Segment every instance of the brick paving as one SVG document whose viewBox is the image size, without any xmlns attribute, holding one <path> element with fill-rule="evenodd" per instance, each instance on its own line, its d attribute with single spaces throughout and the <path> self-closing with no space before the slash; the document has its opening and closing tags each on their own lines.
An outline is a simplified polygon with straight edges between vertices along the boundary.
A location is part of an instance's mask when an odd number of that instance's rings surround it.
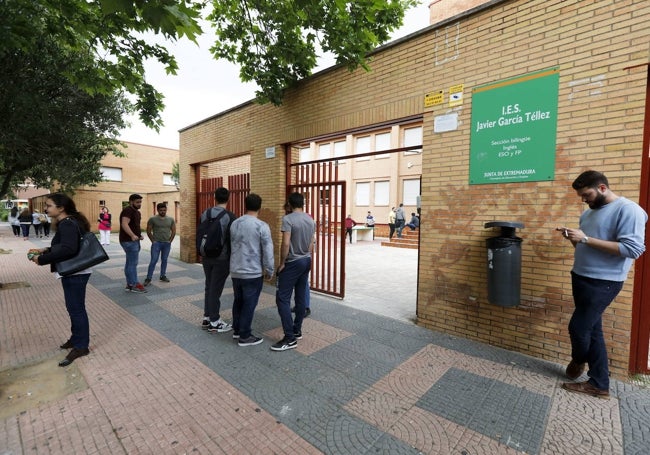
<svg viewBox="0 0 650 455">
<path fill-rule="evenodd" d="M 43 403 L 0 421 L 0 454 L 468 454 L 650 454 L 650 390 L 613 380 L 610 401 L 567 393 L 561 389 L 563 366 L 423 329 L 407 322 L 370 313 L 325 297 L 312 295 L 312 316 L 305 320 L 302 339 L 295 350 L 277 353 L 268 349 L 282 334 L 272 286 L 265 286 L 254 320 L 254 333 L 264 337 L 264 344 L 240 349 L 229 333 L 211 334 L 199 329 L 203 303 L 203 278 L 200 266 L 171 259 L 168 273 L 171 283 L 154 282 L 146 295 L 124 293 L 123 267 L 124 255 L 117 243 L 107 247 L 112 260 L 96 268 L 88 287 L 87 305 L 91 323 L 91 354 L 73 363 L 88 386 L 53 402 Z M 60 286 L 45 267 L 38 267 L 26 261 L 26 251 L 45 242 L 14 239 L 7 226 L 0 226 L 0 248 L 12 250 L 12 254 L 0 254 L 1 282 L 28 282 L 30 287 L 0 290 L 0 371 L 46 360 L 55 370 L 64 353 L 57 346 L 67 338 L 69 323 Z M 229 287 L 224 293 L 222 318 L 229 319 L 233 293 Z M 141 253 L 139 272 L 143 278 L 148 254 Z M 0 389 L 0 400 L 9 400 Z"/>
</svg>

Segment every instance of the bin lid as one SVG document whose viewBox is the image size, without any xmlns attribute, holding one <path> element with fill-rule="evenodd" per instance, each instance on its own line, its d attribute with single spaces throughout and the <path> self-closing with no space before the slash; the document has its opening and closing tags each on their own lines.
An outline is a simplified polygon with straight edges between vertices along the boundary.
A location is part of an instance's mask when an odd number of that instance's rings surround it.
<svg viewBox="0 0 650 455">
<path fill-rule="evenodd" d="M 512 229 L 520 228 L 518 229 L 524 228 L 524 224 L 519 222 L 501 221 L 493 221 L 491 222 L 486 222 L 484 225 L 485 228 L 497 227 L 514 228 Z"/>
</svg>

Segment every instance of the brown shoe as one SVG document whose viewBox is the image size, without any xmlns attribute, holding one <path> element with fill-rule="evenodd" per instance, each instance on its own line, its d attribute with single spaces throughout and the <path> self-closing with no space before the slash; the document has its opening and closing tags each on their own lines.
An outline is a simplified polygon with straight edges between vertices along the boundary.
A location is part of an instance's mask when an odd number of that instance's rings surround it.
<svg viewBox="0 0 650 455">
<path fill-rule="evenodd" d="M 578 363 L 572 360 L 568 365 L 565 372 L 567 378 L 573 380 L 579 378 L 583 373 L 585 369 L 585 363 Z"/>
<path fill-rule="evenodd" d="M 580 393 L 585 394 L 604 399 L 609 399 L 609 390 L 605 390 L 599 389 L 594 386 L 587 381 L 583 382 L 573 383 L 563 383 L 562 388 L 570 392 Z"/>
<path fill-rule="evenodd" d="M 60 367 L 64 367 L 70 365 L 75 359 L 89 354 L 89 349 L 83 349 L 73 348 L 68 354 L 65 359 L 64 359 L 58 364 Z"/>
<path fill-rule="evenodd" d="M 69 349 L 73 348 L 73 345 L 70 339 L 63 344 L 59 346 L 61 347 L 59 348 L 64 349 Z"/>
</svg>

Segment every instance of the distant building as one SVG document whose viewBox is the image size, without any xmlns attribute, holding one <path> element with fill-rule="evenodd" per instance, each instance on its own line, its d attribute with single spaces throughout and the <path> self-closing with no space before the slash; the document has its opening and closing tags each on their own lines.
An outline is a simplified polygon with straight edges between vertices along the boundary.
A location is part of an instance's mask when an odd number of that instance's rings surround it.
<svg viewBox="0 0 650 455">
<path fill-rule="evenodd" d="M 101 168 L 105 181 L 93 186 L 82 186 L 75 191 L 74 199 L 78 209 L 89 217 L 92 228 L 96 229 L 95 219 L 103 206 L 107 206 L 114 217 L 118 216 L 123 206 L 128 205 L 129 194 L 137 193 L 143 196 L 142 214 L 143 228 L 149 216 L 157 214 L 155 207 L 157 203 L 166 203 L 168 207 L 168 215 L 173 217 L 180 225 L 179 191 L 172 177 L 172 167 L 179 159 L 179 150 L 126 142 L 127 147 L 124 149 L 125 157 L 119 157 L 109 154 L 103 159 Z M 32 207 L 40 211 L 44 209 L 45 197 L 41 196 L 32 198 Z M 119 224 L 114 222 L 112 226 L 113 231 L 119 230 Z"/>
</svg>

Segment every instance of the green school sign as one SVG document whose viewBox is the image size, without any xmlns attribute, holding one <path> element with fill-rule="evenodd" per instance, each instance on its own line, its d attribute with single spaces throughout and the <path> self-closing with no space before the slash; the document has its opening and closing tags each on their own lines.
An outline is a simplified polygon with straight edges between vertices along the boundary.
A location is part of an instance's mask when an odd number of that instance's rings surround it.
<svg viewBox="0 0 650 455">
<path fill-rule="evenodd" d="M 555 67 L 477 87 L 472 91 L 472 120 L 470 141 L 470 184 L 499 183 L 554 180 L 559 78 L 559 68 Z"/>
</svg>

